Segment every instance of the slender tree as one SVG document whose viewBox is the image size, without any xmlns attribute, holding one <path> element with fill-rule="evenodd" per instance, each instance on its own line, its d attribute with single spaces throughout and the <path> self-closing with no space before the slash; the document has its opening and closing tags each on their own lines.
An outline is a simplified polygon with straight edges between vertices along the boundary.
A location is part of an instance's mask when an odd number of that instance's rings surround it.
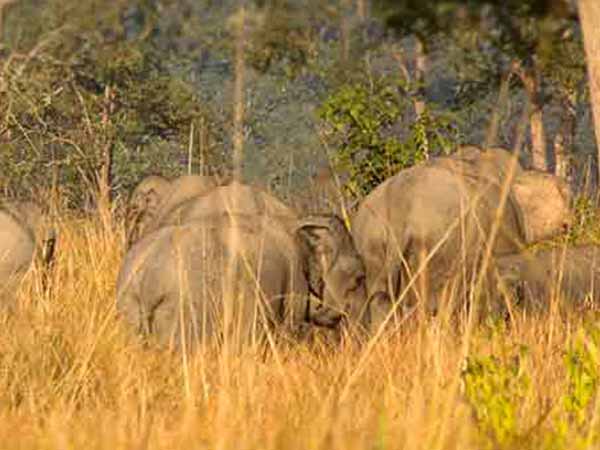
<svg viewBox="0 0 600 450">
<path fill-rule="evenodd" d="M 367 19 L 368 15 L 369 7 L 369 0 L 357 0 L 357 14 L 360 21 L 363 22 Z"/>
<path fill-rule="evenodd" d="M 384 17 L 387 26 L 395 31 L 399 37 L 410 36 L 414 39 L 414 73 L 412 77 L 405 77 L 408 72 L 403 61 L 401 63 L 405 78 L 409 79 L 415 90 L 413 103 L 416 117 L 418 121 L 426 115 L 425 88 L 427 82 L 426 77 L 428 66 L 428 50 L 432 41 L 440 34 L 448 31 L 452 17 L 455 13 L 459 3 L 455 1 L 445 1 L 441 2 L 413 0 L 375 0 L 374 4 L 377 8 L 380 15 Z M 425 153 L 428 154 L 428 143 L 425 142 Z"/>
<path fill-rule="evenodd" d="M 584 42 L 587 64 L 595 131 L 598 155 L 598 161 L 600 161 L 600 3 L 596 0 L 579 0 L 578 4 L 579 8 L 579 14 L 584 38 Z M 600 179 L 600 162 L 598 168 Z"/>
<path fill-rule="evenodd" d="M 521 81 L 530 106 L 530 112 L 529 116 L 530 126 L 532 162 L 532 166 L 539 170 L 547 170 L 547 157 L 546 134 L 544 123 L 543 114 L 544 103 L 541 95 L 542 78 L 541 71 L 538 64 L 534 59 L 531 63 L 525 66 L 518 62 L 515 66 L 515 71 Z"/>
<path fill-rule="evenodd" d="M 492 2 L 486 13 L 485 22 L 487 26 L 479 27 L 479 32 L 483 42 L 491 46 L 502 54 L 504 60 L 512 61 L 513 72 L 518 76 L 530 106 L 529 125 L 531 140 L 531 159 L 533 167 L 540 170 L 548 170 L 548 152 L 557 148 L 563 153 L 558 155 L 559 166 L 564 167 L 564 151 L 567 147 L 566 136 L 558 137 L 558 146 L 549 149 L 547 145 L 548 138 L 544 118 L 544 110 L 547 103 L 557 92 L 551 93 L 546 89 L 549 75 L 553 72 L 556 64 L 565 63 L 560 57 L 560 49 L 566 39 L 572 38 L 573 33 L 567 35 L 566 31 L 577 24 L 570 20 L 568 6 L 564 0 L 510 0 Z M 553 60 L 555 64 L 548 64 Z M 568 128 L 565 124 L 564 132 Z"/>
<path fill-rule="evenodd" d="M 3 24 L 4 26 L 4 11 L 8 6 L 16 1 L 17 0 L 0 0 L 0 41 L 3 34 L 4 29 Z"/>
<path fill-rule="evenodd" d="M 578 106 L 585 92 L 586 77 L 585 62 L 585 57 L 583 49 L 583 43 L 580 37 L 580 27 L 570 26 L 563 30 L 561 34 L 557 36 L 558 42 L 553 45 L 553 53 L 544 59 L 544 75 L 548 81 L 556 105 L 558 105 L 559 123 L 553 139 L 553 147 L 555 162 L 555 174 L 567 179 L 573 173 L 570 169 L 571 155 L 574 146 L 577 121 L 577 112 Z"/>
<path fill-rule="evenodd" d="M 516 75 L 531 107 L 528 118 L 531 141 L 531 160 L 534 167 L 541 170 L 548 170 L 548 153 L 557 150 L 557 169 L 563 174 L 566 170 L 566 154 L 570 149 L 576 117 L 572 114 L 577 100 L 576 89 L 572 80 L 583 71 L 569 60 L 569 56 L 576 55 L 572 50 L 564 51 L 565 46 L 578 42 L 578 36 L 574 31 L 578 25 L 570 3 L 566 0 L 471 0 L 467 2 L 459 0 L 377 0 L 379 11 L 383 11 L 387 24 L 403 36 L 411 35 L 415 37 L 415 84 L 422 87 L 425 81 L 422 74 L 426 74 L 427 53 L 428 44 L 441 34 L 451 35 L 463 48 L 464 60 L 456 64 L 457 71 L 464 73 L 466 81 L 478 90 L 473 97 L 478 98 L 499 88 L 509 72 Z M 547 147 L 548 137 L 544 119 L 545 107 L 550 100 L 559 100 L 566 108 L 561 120 L 563 124 L 554 140 L 554 147 Z M 470 71 L 485 73 L 480 83 L 473 83 L 469 76 Z M 565 72 L 565 68 L 574 72 L 561 79 L 553 75 L 558 72 Z M 417 101 L 415 107 L 418 114 L 422 105 Z M 547 89 L 551 80 L 557 89 Z"/>
</svg>

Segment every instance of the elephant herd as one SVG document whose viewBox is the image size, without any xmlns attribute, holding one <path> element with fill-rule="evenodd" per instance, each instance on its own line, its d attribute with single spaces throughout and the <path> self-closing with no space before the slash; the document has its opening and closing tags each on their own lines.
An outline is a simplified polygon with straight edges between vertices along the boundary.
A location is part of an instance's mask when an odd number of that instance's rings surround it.
<svg viewBox="0 0 600 450">
<path fill-rule="evenodd" d="M 201 343 L 235 338 L 235 342 L 257 341 L 282 332 L 293 337 L 314 326 L 373 331 L 392 316 L 402 317 L 419 304 L 427 314 L 436 314 L 453 291 L 455 298 L 469 298 L 455 293 L 470 293 L 485 261 L 490 275 L 484 277 L 492 302 L 500 302 L 499 291 L 512 293 L 514 300 L 547 301 L 551 277 L 561 268 L 562 294 L 574 297 L 594 297 L 596 248 L 589 246 L 527 252 L 525 246 L 555 237 L 566 230 L 570 223 L 570 192 L 566 182 L 550 174 L 523 169 L 513 155 L 504 149 L 463 146 L 452 156 L 438 157 L 395 174 L 370 193 L 347 222 L 334 214 L 301 215 L 262 189 L 236 182 L 220 184 L 208 176 L 184 176 L 171 180 L 158 176 L 147 177 L 131 192 L 126 215 L 126 252 L 117 278 L 116 308 L 122 319 L 141 335 L 152 336 L 165 345 L 190 349 Z M 39 214 L 33 206 L 5 204 L 0 211 L 0 280 L 5 286 L 28 268 L 37 253 L 46 263 L 52 258 L 55 236 L 36 235 Z"/>
<path fill-rule="evenodd" d="M 281 328 L 287 331 L 299 331 L 305 323 L 333 327 L 343 318 L 345 306 L 360 303 L 366 296 L 364 267 L 350 234 L 341 220 L 334 215 L 318 215 L 299 217 L 289 208 L 270 195 L 256 188 L 235 182 L 213 188 L 196 195 L 189 194 L 203 183 L 195 183 L 193 189 L 190 177 L 173 181 L 171 187 L 159 182 L 160 188 L 148 188 L 158 180 L 144 182 L 133 192 L 132 201 L 136 210 L 129 215 L 138 218 L 131 226 L 140 228 L 131 232 L 132 239 L 117 281 L 117 308 L 128 323 L 144 334 L 155 334 L 161 341 L 177 346 L 222 337 L 222 330 L 230 330 L 227 336 L 236 335 L 236 342 L 261 339 L 267 330 Z M 183 186 L 191 188 L 185 193 L 175 191 Z"/>
</svg>

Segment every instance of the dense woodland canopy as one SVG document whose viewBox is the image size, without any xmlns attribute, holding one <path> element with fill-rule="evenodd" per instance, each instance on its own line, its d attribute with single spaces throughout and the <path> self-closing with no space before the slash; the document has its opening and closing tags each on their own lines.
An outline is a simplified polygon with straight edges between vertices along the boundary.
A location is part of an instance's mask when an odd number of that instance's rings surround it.
<svg viewBox="0 0 600 450">
<path fill-rule="evenodd" d="M 331 176 L 329 166 L 334 167 L 349 197 L 360 197 L 396 170 L 435 154 L 448 153 L 461 143 L 515 147 L 524 130 L 523 162 L 568 177 L 579 187 L 595 184 L 596 150 L 581 30 L 576 3 L 565 0 L 460 1 L 456 0 L 263 0 L 246 2 L 244 34 L 244 176 L 289 197 Z M 91 188 L 105 184 L 118 199 L 145 174 L 158 172 L 171 175 L 188 171 L 227 175 L 231 168 L 236 19 L 241 2 L 230 0 L 3 0 L 2 5 L 0 96 L 0 188 L 10 195 L 26 195 L 33 185 L 39 194 L 53 195 L 72 206 L 89 205 Z"/>
</svg>

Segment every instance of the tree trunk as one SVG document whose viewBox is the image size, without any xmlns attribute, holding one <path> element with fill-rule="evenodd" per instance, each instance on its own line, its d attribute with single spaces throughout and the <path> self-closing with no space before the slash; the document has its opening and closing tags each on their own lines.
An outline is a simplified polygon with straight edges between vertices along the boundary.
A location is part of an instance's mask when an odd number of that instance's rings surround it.
<svg viewBox="0 0 600 450">
<path fill-rule="evenodd" d="M 234 111 L 233 156 L 233 180 L 241 182 L 243 173 L 244 128 L 245 100 L 244 96 L 245 76 L 245 58 L 244 53 L 246 12 L 244 2 L 238 12 L 238 20 L 236 32 L 235 51 L 235 69 L 234 92 Z"/>
<path fill-rule="evenodd" d="M 415 111 L 419 118 L 425 111 L 424 91 L 425 83 L 425 74 L 427 67 L 427 58 L 425 50 L 425 44 L 421 38 L 417 37 L 415 45 L 415 73 L 414 80 L 417 87 L 417 94 L 414 101 Z"/>
<path fill-rule="evenodd" d="M 572 89 L 568 89 L 563 94 L 561 103 L 563 107 L 562 110 L 561 124 L 554 140 L 555 174 L 563 179 L 567 179 L 569 174 L 569 155 L 572 150 L 575 135 L 576 125 L 576 91 Z"/>
<path fill-rule="evenodd" d="M 530 128 L 532 143 L 532 165 L 535 170 L 547 171 L 546 150 L 545 133 L 543 121 L 543 113 L 541 105 L 538 103 L 533 103 L 530 118 Z"/>
<path fill-rule="evenodd" d="M 111 210 L 110 206 L 111 202 L 112 178 L 113 146 L 112 119 L 115 107 L 115 90 L 110 86 L 106 86 L 104 94 L 104 101 L 102 117 L 102 122 L 104 133 L 100 158 L 100 170 L 98 176 L 98 199 L 97 204 L 100 215 L 106 224 L 110 224 Z"/>
<path fill-rule="evenodd" d="M 488 148 L 497 145 L 498 133 L 501 115 L 505 111 L 508 102 L 510 81 L 513 73 L 512 69 L 503 75 L 498 96 L 498 101 L 492 111 L 492 116 L 488 128 L 484 145 L 484 148 Z"/>
<path fill-rule="evenodd" d="M 367 45 L 369 40 L 368 32 L 367 27 L 367 20 L 369 16 L 369 8 L 370 10 L 369 0 L 357 0 L 356 7 L 356 13 L 360 30 L 362 45 Z M 369 53 L 367 49 L 367 58 Z"/>
<path fill-rule="evenodd" d="M 579 0 L 578 4 L 580 21 L 582 28 L 585 52 L 586 53 L 588 73 L 593 114 L 599 164 L 598 162 L 599 180 L 600 178 L 600 2 L 597 0 Z"/>
<path fill-rule="evenodd" d="M 368 0 L 357 0 L 357 14 L 360 21 L 363 22 L 367 19 L 368 15 L 368 8 L 369 10 Z"/>
<path fill-rule="evenodd" d="M 205 160 L 206 142 L 207 139 L 206 134 L 205 120 L 203 116 L 200 119 L 199 142 L 199 175 L 207 175 L 208 173 L 205 166 L 206 164 Z"/>
<path fill-rule="evenodd" d="M 50 207 L 50 211 L 53 217 L 58 214 L 60 197 L 59 192 L 59 169 L 56 156 L 56 148 L 53 144 L 51 149 L 52 161 L 52 180 L 51 184 Z"/>
<path fill-rule="evenodd" d="M 16 0 L 0 0 L 0 49 L 3 48 L 4 28 L 5 11 L 7 7 L 11 5 Z M 4 77 L 0 73 L 0 92 L 6 90 L 6 81 Z"/>
<path fill-rule="evenodd" d="M 343 64 L 345 65 L 349 62 L 350 46 L 350 25 L 351 27 L 349 16 L 350 3 L 349 0 L 340 0 L 340 12 L 341 50 L 341 59 Z"/>
<path fill-rule="evenodd" d="M 546 150 L 546 139 L 543 118 L 543 106 L 540 97 L 540 78 L 539 73 L 536 68 L 529 68 L 525 69 L 520 66 L 516 71 L 522 82 L 530 104 L 530 114 L 529 118 L 532 147 L 532 164 L 533 168 L 538 170 L 547 171 Z"/>
<path fill-rule="evenodd" d="M 414 81 L 417 88 L 416 95 L 414 98 L 414 107 L 417 120 L 421 120 L 426 111 L 425 94 L 425 75 L 427 68 L 427 58 L 424 40 L 417 36 L 415 44 L 415 72 Z M 429 145 L 426 134 L 425 135 L 423 144 L 424 158 L 429 159 Z"/>
<path fill-rule="evenodd" d="M 190 130 L 188 146 L 188 155 L 187 166 L 188 164 L 187 171 L 188 175 L 192 175 L 193 169 L 193 158 L 194 136 L 194 124 L 193 120 L 190 124 Z"/>
<path fill-rule="evenodd" d="M 111 187 L 112 171 L 112 143 L 107 141 L 102 150 L 102 157 L 101 168 L 99 178 L 99 202 L 100 208 L 104 213 L 110 210 Z"/>
<path fill-rule="evenodd" d="M 3 39 L 4 25 L 4 14 L 6 7 L 10 5 L 16 1 L 17 0 L 0 0 L 0 43 Z"/>
</svg>

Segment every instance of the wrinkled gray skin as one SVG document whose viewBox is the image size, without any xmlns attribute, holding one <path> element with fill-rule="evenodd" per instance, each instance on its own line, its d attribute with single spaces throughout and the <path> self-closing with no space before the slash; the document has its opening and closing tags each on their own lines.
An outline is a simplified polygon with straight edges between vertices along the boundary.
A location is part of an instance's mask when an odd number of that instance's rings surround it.
<svg viewBox="0 0 600 450">
<path fill-rule="evenodd" d="M 127 254 L 117 281 L 117 309 L 129 324 L 142 333 L 155 335 L 164 344 L 180 348 L 185 341 L 187 350 L 199 343 L 223 339 L 223 333 L 240 343 L 263 339 L 265 327 L 296 333 L 308 322 L 322 326 L 333 327 L 340 321 L 346 304 L 365 301 L 364 268 L 350 235 L 340 219 L 334 216 L 312 216 L 297 222 L 293 234 L 280 223 L 259 215 L 219 215 L 186 222 L 181 225 L 165 226 L 142 238 Z M 318 304 L 310 300 L 310 293 L 323 301 Z M 237 263 L 232 266 L 229 259 L 235 256 Z"/>
<path fill-rule="evenodd" d="M 370 296 L 385 292 L 393 299 L 397 298 L 408 285 L 410 278 L 406 268 L 415 273 L 423 260 L 439 243 L 444 241 L 429 261 L 423 276 L 415 280 L 414 287 L 427 286 L 426 308 L 431 312 L 438 310 L 440 296 L 449 281 L 462 274 L 461 286 L 467 285 L 477 266 L 490 233 L 502 195 L 503 184 L 510 169 L 512 155 L 505 150 L 496 148 L 483 151 L 471 146 L 462 148 L 455 156 L 432 159 L 425 163 L 403 170 L 380 185 L 362 202 L 353 220 L 352 230 L 357 247 L 365 262 Z M 514 181 L 511 185 L 493 249 L 493 256 L 517 252 L 526 244 L 556 235 L 569 224 L 569 190 L 565 182 L 549 174 L 524 170 L 516 165 Z M 415 289 L 411 289 L 404 305 L 410 307 L 417 299 Z"/>
<path fill-rule="evenodd" d="M 32 202 L 3 202 L 0 208 L 0 294 L 11 294 L 17 284 L 30 267 L 35 258 L 39 257 L 45 265 L 50 264 L 53 258 L 56 237 L 54 231 L 50 231 L 44 234 L 42 230 L 43 215 L 40 207 Z"/>
<path fill-rule="evenodd" d="M 176 225 L 218 214 L 233 214 L 266 216 L 284 224 L 288 224 L 293 227 L 298 217 L 293 210 L 268 193 L 259 188 L 234 181 L 226 185 L 218 187 L 201 196 L 196 196 L 178 204 L 169 210 L 167 214 L 163 214 L 156 224 L 156 228 L 168 225 Z"/>
<path fill-rule="evenodd" d="M 506 296 L 511 300 L 515 300 L 517 304 L 531 311 L 542 311 L 547 309 L 553 297 L 557 296 L 561 299 L 573 301 L 575 305 L 583 306 L 586 301 L 598 306 L 600 299 L 600 247 L 591 245 L 580 245 L 582 246 L 561 247 L 539 250 L 535 252 L 529 251 L 497 258 L 494 262 L 494 292 L 498 297 L 499 306 L 504 304 L 502 297 Z"/>
<path fill-rule="evenodd" d="M 131 195 L 128 207 L 127 220 L 127 249 L 144 235 L 159 228 L 158 223 L 181 203 L 191 198 L 205 194 L 215 187 L 217 183 L 213 177 L 198 175 L 184 175 L 170 181 L 165 178 L 153 175 L 145 178 L 134 190 Z"/>
</svg>

